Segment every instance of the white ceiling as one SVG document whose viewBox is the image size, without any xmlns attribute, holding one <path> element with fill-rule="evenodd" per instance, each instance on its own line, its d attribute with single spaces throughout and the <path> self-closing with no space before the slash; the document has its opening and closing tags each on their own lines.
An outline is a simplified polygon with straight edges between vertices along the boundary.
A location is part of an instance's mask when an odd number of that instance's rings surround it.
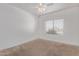
<svg viewBox="0 0 79 59">
<path fill-rule="evenodd" d="M 72 7 L 77 6 L 79 6 L 79 4 L 77 3 L 43 3 L 47 5 L 48 5 L 45 12 L 43 13 L 46 14 L 52 12 L 53 12 L 63 9 Z M 35 15 L 39 15 L 38 10 L 34 7 L 36 7 L 40 4 L 38 3 L 10 3 L 12 4 L 8 4 L 14 7 L 15 7 L 25 10 L 23 11 L 27 11 Z"/>
</svg>

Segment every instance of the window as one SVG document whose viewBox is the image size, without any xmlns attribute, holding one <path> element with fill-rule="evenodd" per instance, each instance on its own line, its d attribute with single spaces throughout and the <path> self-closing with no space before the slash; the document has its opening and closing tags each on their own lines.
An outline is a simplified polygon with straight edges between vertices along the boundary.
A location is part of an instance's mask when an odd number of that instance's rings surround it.
<svg viewBox="0 0 79 59">
<path fill-rule="evenodd" d="M 64 28 L 63 30 L 64 23 L 64 19 L 59 19 L 55 20 L 49 20 L 45 22 L 45 29 L 46 33 L 51 34 L 63 34 L 63 32 Z"/>
</svg>

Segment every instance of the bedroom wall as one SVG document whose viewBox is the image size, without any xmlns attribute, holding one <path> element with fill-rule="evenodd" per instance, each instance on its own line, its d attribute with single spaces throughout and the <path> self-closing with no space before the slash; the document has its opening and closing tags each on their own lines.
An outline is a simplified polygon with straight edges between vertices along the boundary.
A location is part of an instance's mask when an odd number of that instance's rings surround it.
<svg viewBox="0 0 79 59">
<path fill-rule="evenodd" d="M 36 24 L 35 19 L 37 17 L 34 16 L 30 13 L 21 9 L 15 7 L 5 4 L 0 4 L 0 49 L 10 48 L 11 47 L 22 43 L 23 42 L 30 41 L 30 38 L 32 40 L 33 35 L 34 37 L 35 31 L 35 26 L 36 28 L 35 24 L 36 26 L 35 22 Z"/>
<path fill-rule="evenodd" d="M 49 40 L 61 42 L 74 45 L 79 45 L 79 7 L 71 7 L 73 8 L 63 9 L 65 10 L 60 10 L 56 12 L 47 14 L 47 15 L 42 16 L 39 20 L 40 21 L 40 25 L 38 27 L 40 26 L 40 28 L 38 32 L 39 32 L 39 37 L 42 38 L 49 39 Z M 64 34 L 62 35 L 56 35 L 50 34 L 46 34 L 44 26 L 45 24 L 43 23 L 47 20 L 50 20 L 51 18 L 52 20 L 55 19 L 64 19 Z"/>
</svg>

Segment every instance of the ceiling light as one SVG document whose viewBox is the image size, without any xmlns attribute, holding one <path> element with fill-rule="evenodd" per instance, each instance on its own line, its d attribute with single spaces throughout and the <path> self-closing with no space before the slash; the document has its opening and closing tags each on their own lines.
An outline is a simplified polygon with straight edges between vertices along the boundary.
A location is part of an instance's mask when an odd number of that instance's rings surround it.
<svg viewBox="0 0 79 59">
<path fill-rule="evenodd" d="M 46 11 L 46 7 L 48 6 L 44 5 L 46 4 L 40 3 L 37 8 L 38 10 L 39 15 L 41 15 Z"/>
</svg>

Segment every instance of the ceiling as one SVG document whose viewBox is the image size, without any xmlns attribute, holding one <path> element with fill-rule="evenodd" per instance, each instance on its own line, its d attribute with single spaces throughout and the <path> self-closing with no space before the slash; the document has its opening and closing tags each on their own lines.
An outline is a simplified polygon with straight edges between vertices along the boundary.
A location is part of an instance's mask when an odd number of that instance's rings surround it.
<svg viewBox="0 0 79 59">
<path fill-rule="evenodd" d="M 61 9 L 70 8 L 70 7 L 79 6 L 79 4 L 77 3 L 43 3 L 43 4 L 47 5 L 46 10 L 44 13 L 44 14 L 48 14 L 48 13 L 57 11 Z M 19 8 L 25 10 L 23 11 L 27 11 L 33 14 L 34 15 L 39 15 L 37 8 L 34 7 L 36 7 L 40 4 L 38 3 L 10 3 L 7 5 L 11 5 L 11 6 Z"/>
</svg>

